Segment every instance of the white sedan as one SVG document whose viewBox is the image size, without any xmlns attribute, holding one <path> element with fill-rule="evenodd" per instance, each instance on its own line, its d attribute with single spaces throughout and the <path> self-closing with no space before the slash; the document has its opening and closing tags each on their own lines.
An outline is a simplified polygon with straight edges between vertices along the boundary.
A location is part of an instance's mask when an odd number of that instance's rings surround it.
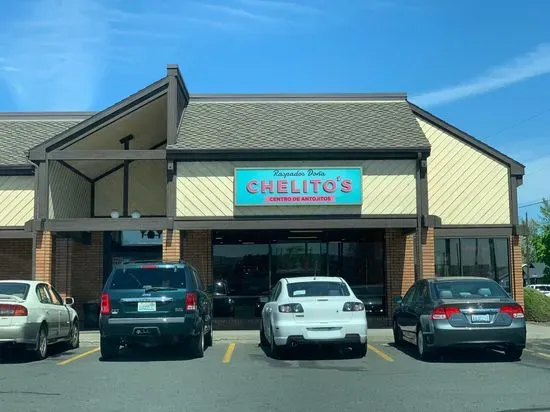
<svg viewBox="0 0 550 412">
<path fill-rule="evenodd" d="M 76 349 L 79 345 L 79 319 L 77 313 L 72 307 L 74 301 L 71 297 L 63 300 L 57 291 L 47 282 L 19 280 L 8 280 L 0 282 L 0 349 L 8 345 L 21 345 L 31 352 L 36 359 L 44 359 L 47 355 L 48 346 L 57 343 L 64 343 L 68 349 Z"/>
<path fill-rule="evenodd" d="M 275 285 L 268 301 L 262 309 L 260 332 L 261 345 L 269 346 L 271 356 L 278 357 L 283 349 L 309 343 L 324 344 L 337 344 L 349 346 L 357 357 L 365 357 L 367 350 L 367 319 L 364 305 L 355 295 L 345 280 L 339 277 L 313 276 L 306 277 L 283 278 Z"/>
</svg>

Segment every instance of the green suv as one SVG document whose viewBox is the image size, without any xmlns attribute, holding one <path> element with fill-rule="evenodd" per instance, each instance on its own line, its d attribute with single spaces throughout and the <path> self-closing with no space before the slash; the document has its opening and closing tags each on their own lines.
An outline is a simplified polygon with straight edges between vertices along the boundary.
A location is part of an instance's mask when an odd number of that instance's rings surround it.
<svg viewBox="0 0 550 412">
<path fill-rule="evenodd" d="M 104 360 L 117 356 L 121 345 L 129 345 L 156 346 L 162 344 L 182 344 L 189 356 L 197 358 L 203 357 L 205 348 L 212 345 L 212 302 L 203 285 L 196 269 L 188 263 L 130 262 L 114 267 L 102 290 L 99 322 L 101 355 Z"/>
</svg>

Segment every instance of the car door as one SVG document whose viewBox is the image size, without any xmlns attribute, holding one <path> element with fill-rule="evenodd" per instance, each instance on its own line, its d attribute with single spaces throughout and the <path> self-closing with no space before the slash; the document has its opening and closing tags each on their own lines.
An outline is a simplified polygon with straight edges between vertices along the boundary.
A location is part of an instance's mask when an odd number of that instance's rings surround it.
<svg viewBox="0 0 550 412">
<path fill-rule="evenodd" d="M 277 304 L 277 300 L 280 294 L 281 286 L 281 281 L 279 281 L 272 290 L 272 292 L 267 303 L 264 306 L 262 313 L 262 320 L 264 327 L 264 332 L 267 338 L 271 339 L 270 330 L 271 332 L 271 319 L 273 311 L 276 310 Z"/>
<path fill-rule="evenodd" d="M 414 284 L 409 290 L 406 294 L 401 303 L 401 305 L 398 311 L 397 318 L 396 320 L 405 338 L 410 338 L 415 336 L 415 331 L 412 331 L 414 322 L 414 317 L 411 313 L 411 309 L 417 289 L 418 284 Z"/>
<path fill-rule="evenodd" d="M 38 298 L 41 305 L 41 309 L 45 315 L 45 318 L 48 325 L 48 340 L 57 339 L 60 335 L 59 328 L 60 330 L 59 319 L 60 315 L 57 307 L 52 302 L 49 294 L 47 288 L 47 284 L 38 284 L 36 287 L 36 293 Z"/>
<path fill-rule="evenodd" d="M 421 318 L 429 311 L 428 307 L 430 306 L 429 291 L 428 292 L 429 284 L 425 281 L 420 281 L 417 286 L 412 302 L 409 306 L 410 319 L 411 327 L 411 333 L 414 333 L 416 337 L 416 326 L 421 322 Z"/>
<path fill-rule="evenodd" d="M 65 305 L 62 298 L 53 286 L 49 285 L 47 288 L 52 302 L 57 308 L 59 315 L 59 337 L 64 337 L 69 336 L 70 332 L 71 324 L 70 316 L 68 308 Z"/>
</svg>

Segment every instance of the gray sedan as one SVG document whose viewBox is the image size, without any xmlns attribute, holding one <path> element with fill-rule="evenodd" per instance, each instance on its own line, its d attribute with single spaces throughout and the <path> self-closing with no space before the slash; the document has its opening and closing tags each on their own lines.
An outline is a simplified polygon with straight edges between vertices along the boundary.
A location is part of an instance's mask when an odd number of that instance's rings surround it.
<svg viewBox="0 0 550 412">
<path fill-rule="evenodd" d="M 403 299 L 397 298 L 398 307 L 393 314 L 393 332 L 396 345 L 400 345 L 405 341 L 415 344 L 422 359 L 427 359 L 438 353 L 439 349 L 458 347 L 476 347 L 502 349 L 510 360 L 520 359 L 526 344 L 526 324 L 523 308 L 509 296 L 507 292 L 496 282 L 490 279 L 479 277 L 447 277 L 417 281 L 409 290 Z"/>
<path fill-rule="evenodd" d="M 0 282 L 0 350 L 9 345 L 21 346 L 30 351 L 36 359 L 43 359 L 47 357 L 48 346 L 57 343 L 63 343 L 70 349 L 77 348 L 79 344 L 79 322 L 77 313 L 71 306 L 75 301 L 71 298 L 62 299 L 58 292 L 48 283 L 36 281 L 9 280 Z"/>
</svg>

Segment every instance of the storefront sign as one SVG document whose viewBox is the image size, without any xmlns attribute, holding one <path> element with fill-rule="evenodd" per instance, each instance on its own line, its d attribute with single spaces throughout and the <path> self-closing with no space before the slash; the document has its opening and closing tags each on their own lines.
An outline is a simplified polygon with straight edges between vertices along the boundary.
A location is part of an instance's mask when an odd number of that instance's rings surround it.
<svg viewBox="0 0 550 412">
<path fill-rule="evenodd" d="M 234 172 L 234 200 L 235 206 L 305 205 L 362 205 L 362 167 L 352 167 L 350 168 L 306 168 L 300 169 L 284 168 L 272 169 L 236 168 Z"/>
</svg>

